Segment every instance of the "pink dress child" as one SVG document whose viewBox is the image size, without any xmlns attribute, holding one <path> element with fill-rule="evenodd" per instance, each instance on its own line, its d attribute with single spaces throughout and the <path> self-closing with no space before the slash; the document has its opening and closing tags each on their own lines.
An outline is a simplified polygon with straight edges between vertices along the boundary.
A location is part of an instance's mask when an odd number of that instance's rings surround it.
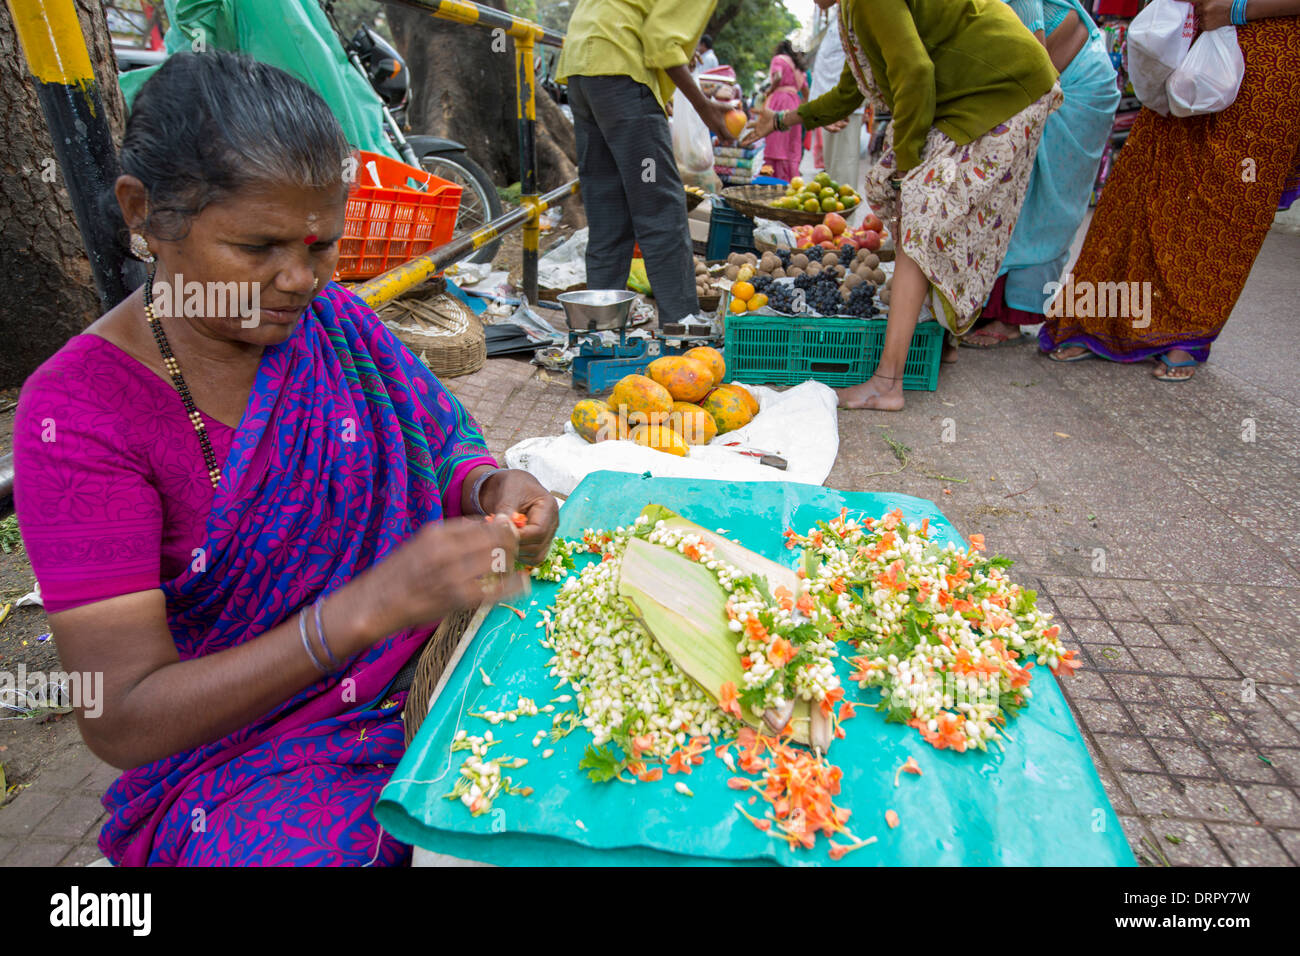
<svg viewBox="0 0 1300 956">
<path fill-rule="evenodd" d="M 773 131 L 765 137 L 764 162 L 772 167 L 774 177 L 788 182 L 798 174 L 803 152 L 803 130 L 800 124 L 794 123 L 785 131 Z M 773 91 L 766 100 L 766 108 L 774 112 L 782 110 L 793 111 L 801 105 L 800 93 L 806 85 L 806 77 L 796 67 L 790 57 L 784 54 L 778 54 L 773 57 L 770 67 L 770 78 Z M 788 120 L 797 120 L 792 112 Z"/>
</svg>

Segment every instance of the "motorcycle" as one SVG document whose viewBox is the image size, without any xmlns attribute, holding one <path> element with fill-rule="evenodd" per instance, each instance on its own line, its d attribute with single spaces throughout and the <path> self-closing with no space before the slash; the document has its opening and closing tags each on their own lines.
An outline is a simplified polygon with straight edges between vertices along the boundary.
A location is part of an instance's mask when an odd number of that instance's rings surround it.
<svg viewBox="0 0 1300 956">
<path fill-rule="evenodd" d="M 463 144 L 445 138 L 426 135 L 405 136 L 402 127 L 410 92 L 410 73 L 403 58 L 386 40 L 372 29 L 363 25 L 346 41 L 339 35 L 346 54 L 355 67 L 361 71 L 382 101 L 386 132 L 390 140 L 406 162 L 463 187 L 456 231 L 457 236 L 475 231 L 503 214 L 503 207 L 495 186 L 486 171 L 469 157 Z M 499 248 L 501 242 L 497 240 L 480 248 L 466 260 L 472 262 L 491 262 Z M 338 27 L 331 14 L 330 19 L 337 33 Z M 326 14 L 332 13 L 326 3 Z"/>
</svg>

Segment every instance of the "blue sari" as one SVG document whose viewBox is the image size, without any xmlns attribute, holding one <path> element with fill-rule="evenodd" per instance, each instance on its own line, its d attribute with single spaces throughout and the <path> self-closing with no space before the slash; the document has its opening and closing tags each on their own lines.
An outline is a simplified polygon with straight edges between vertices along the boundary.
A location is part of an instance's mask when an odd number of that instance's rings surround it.
<svg viewBox="0 0 1300 956">
<path fill-rule="evenodd" d="M 1075 234 L 1086 216 L 1096 175 L 1120 98 L 1117 77 L 1100 29 L 1076 0 L 1044 0 L 1033 17 L 1019 1 L 1010 4 L 1029 29 L 1046 29 L 1046 25 L 1058 25 L 1071 8 L 1078 13 L 1090 37 L 1059 77 L 1065 103 L 1049 117 L 1039 144 L 1027 194 L 998 275 L 1006 275 L 1004 301 L 1009 307 L 1041 317 L 1048 297 L 1044 287 L 1061 279 Z M 1044 23 L 1043 9 L 1055 14 Z"/>
<path fill-rule="evenodd" d="M 265 349 L 250 399 L 224 466 L 208 520 L 204 563 L 163 584 L 169 626 L 183 661 L 217 652 L 256 638 L 384 558 L 425 523 L 458 514 L 463 478 L 477 465 L 494 463 L 473 420 L 433 375 L 398 342 L 367 306 L 333 282 L 320 293 L 286 342 Z M 388 696 L 393 679 L 433 631 L 426 626 L 391 635 L 248 726 L 224 738 L 123 773 L 103 797 L 110 816 L 100 835 L 100 847 L 113 863 L 125 865 L 247 865 L 398 864 L 410 849 L 380 832 L 371 810 L 404 749 L 400 694 Z"/>
</svg>

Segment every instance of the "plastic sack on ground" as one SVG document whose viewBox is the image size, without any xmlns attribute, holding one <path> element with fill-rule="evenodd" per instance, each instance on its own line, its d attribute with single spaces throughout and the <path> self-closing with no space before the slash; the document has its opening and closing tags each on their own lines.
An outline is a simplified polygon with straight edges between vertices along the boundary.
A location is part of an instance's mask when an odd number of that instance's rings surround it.
<svg viewBox="0 0 1300 956">
<path fill-rule="evenodd" d="M 1163 115 L 1168 115 L 1170 108 L 1166 84 L 1170 76 L 1188 54 L 1195 31 L 1195 14 L 1193 4 L 1176 0 L 1152 0 L 1130 24 L 1127 37 L 1128 69 L 1135 93 L 1143 105 Z"/>
<path fill-rule="evenodd" d="M 712 169 L 714 163 L 711 134 L 707 126 L 682 92 L 678 90 L 674 93 L 671 126 L 673 152 L 677 165 L 683 174 L 699 174 Z"/>
<path fill-rule="evenodd" d="M 711 444 L 691 447 L 689 457 L 677 457 L 626 441 L 612 440 L 591 444 L 576 434 L 567 422 L 564 435 L 527 439 L 506 450 L 506 467 L 528 470 L 550 492 L 569 495 L 588 474 L 599 471 L 616 471 L 667 477 L 705 478 L 742 481 L 794 481 L 820 485 L 829 474 L 838 453 L 836 395 L 830 387 L 811 380 L 781 393 L 762 386 L 747 386 L 760 401 L 760 412 L 748 425 L 715 438 Z M 774 453 L 786 459 L 789 466 L 783 472 L 726 445 L 735 442 L 739 449 Z"/>
<path fill-rule="evenodd" d="M 563 242 L 550 250 L 538 260 L 538 280 L 541 287 L 552 289 L 566 289 L 586 282 L 585 257 L 589 233 L 587 227 L 583 227 Z"/>
<path fill-rule="evenodd" d="M 1219 112 L 1231 105 L 1236 97 L 1244 75 L 1244 60 L 1237 38 L 1235 26 L 1229 25 L 1199 35 L 1184 60 L 1168 79 L 1166 87 L 1171 111 L 1175 116 L 1182 117 Z"/>
</svg>

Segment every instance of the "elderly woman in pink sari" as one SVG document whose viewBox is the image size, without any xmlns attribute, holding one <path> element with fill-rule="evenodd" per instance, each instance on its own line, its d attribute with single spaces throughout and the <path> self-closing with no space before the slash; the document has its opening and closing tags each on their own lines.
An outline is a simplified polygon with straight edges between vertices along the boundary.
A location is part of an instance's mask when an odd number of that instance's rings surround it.
<svg viewBox="0 0 1300 956">
<path fill-rule="evenodd" d="M 801 57 L 788 40 L 781 40 L 770 64 L 770 81 L 764 107 L 770 111 L 795 110 L 801 105 L 807 83 Z M 795 124 L 784 130 L 769 132 L 764 141 L 764 162 L 772 167 L 774 177 L 788 182 L 798 175 L 804 148 L 802 126 Z"/>
<path fill-rule="evenodd" d="M 100 848 L 117 865 L 400 865 L 411 850 L 379 830 L 373 804 L 404 750 L 402 714 L 411 663 L 444 616 L 519 591 L 516 558 L 533 564 L 545 553 L 558 520 L 554 499 L 526 473 L 497 469 L 471 416 L 359 299 L 332 281 L 344 219 L 349 148 L 325 101 L 289 74 L 232 53 L 175 54 L 141 87 L 126 129 L 111 210 L 136 256 L 152 264 L 150 279 L 45 363 L 24 385 L 15 425 L 16 507 L 65 670 L 103 674 L 102 714 L 77 713 L 91 751 L 125 771 L 106 793 Z M 248 313 L 212 289 L 257 290 L 257 305 Z M 525 528 L 484 516 L 525 514 Z"/>
</svg>

